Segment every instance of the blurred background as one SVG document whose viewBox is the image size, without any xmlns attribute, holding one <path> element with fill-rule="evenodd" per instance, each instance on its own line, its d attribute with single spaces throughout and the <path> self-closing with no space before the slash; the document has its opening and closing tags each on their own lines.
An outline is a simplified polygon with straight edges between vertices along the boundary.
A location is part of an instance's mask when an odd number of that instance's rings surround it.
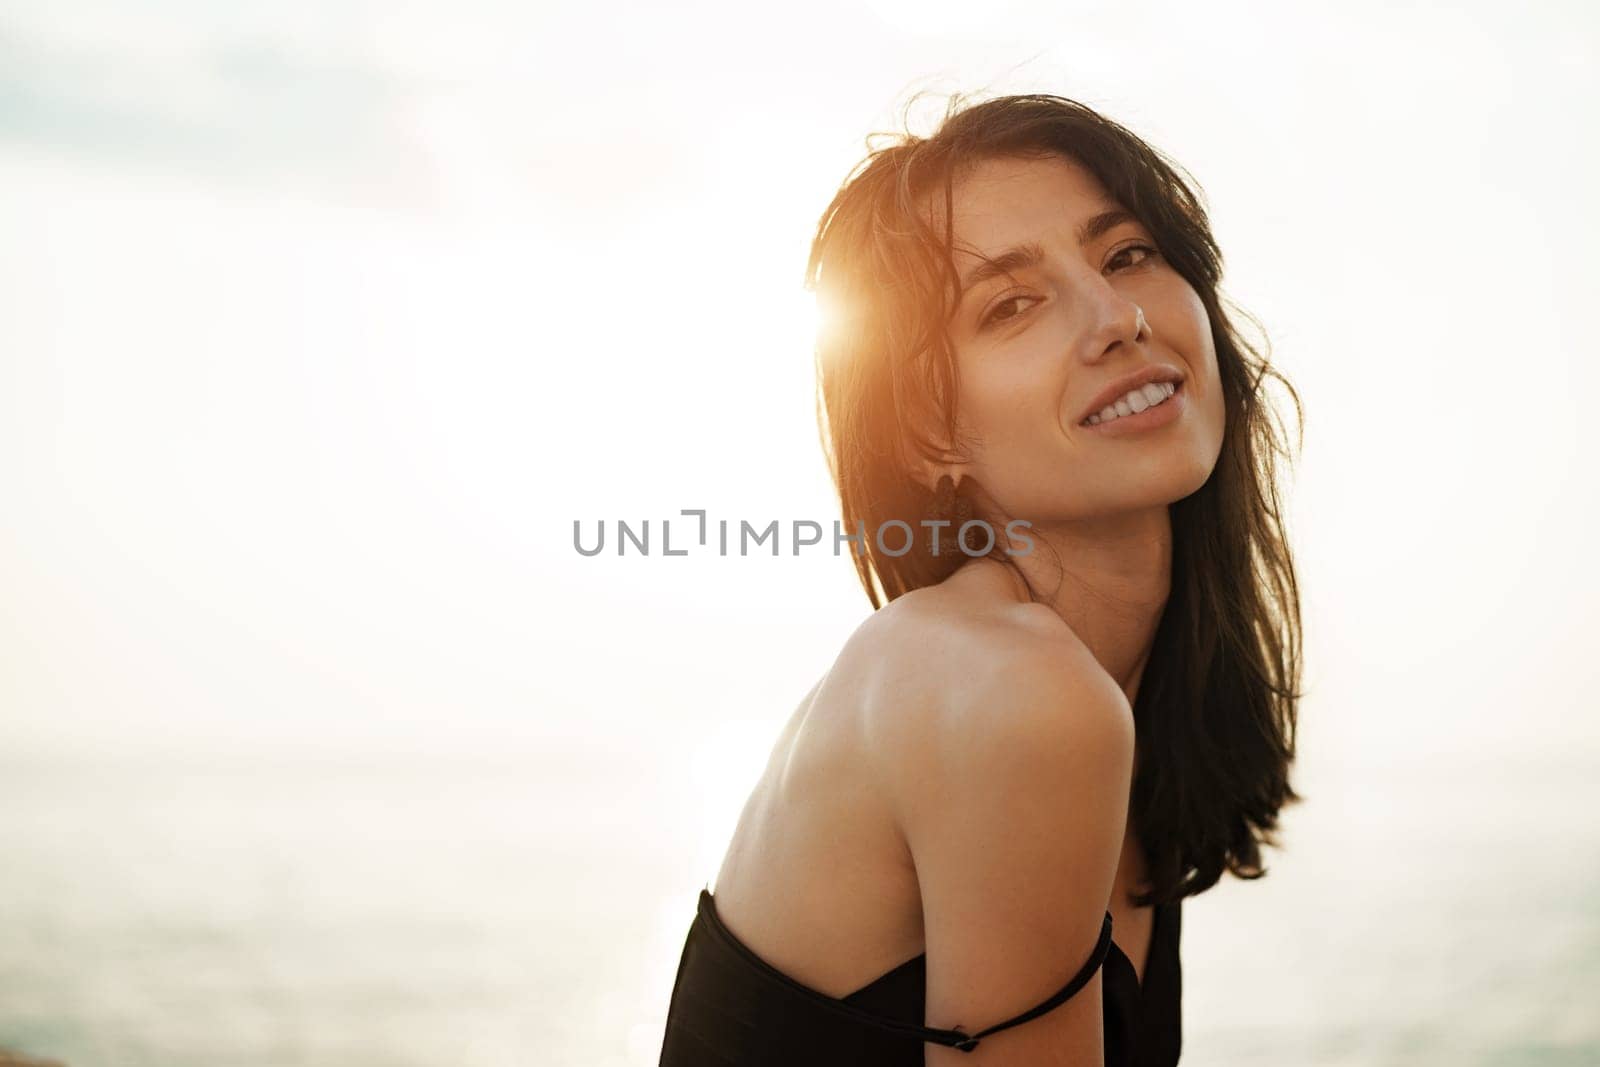
<svg viewBox="0 0 1600 1067">
<path fill-rule="evenodd" d="M 654 1065 L 682 940 L 778 729 L 869 609 L 848 559 L 820 548 L 778 556 L 661 555 L 661 521 L 698 507 L 713 521 L 832 521 L 835 503 L 815 435 L 805 255 L 818 217 L 875 132 L 910 124 L 925 134 L 949 93 L 1056 92 L 1099 107 L 1183 163 L 1206 190 L 1234 298 L 1261 319 L 1306 405 L 1304 448 L 1287 484 L 1309 636 L 1297 788 L 1266 879 L 1223 884 L 1185 905 L 1185 1064 L 1588 1064 L 1600 1062 L 1600 728 L 1597 709 L 1595 386 L 1597 15 L 1584 4 L 913 3 L 520 5 L 480 2 L 106 3 L 0 2 L 0 1048 L 80 1067 Z M 653 527 L 651 555 L 575 552 L 601 520 Z"/>
</svg>

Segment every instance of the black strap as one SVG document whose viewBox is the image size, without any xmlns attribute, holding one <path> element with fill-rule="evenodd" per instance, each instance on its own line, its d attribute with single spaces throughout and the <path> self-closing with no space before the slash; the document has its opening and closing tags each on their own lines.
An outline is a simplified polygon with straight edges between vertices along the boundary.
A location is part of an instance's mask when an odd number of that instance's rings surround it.
<svg viewBox="0 0 1600 1067">
<path fill-rule="evenodd" d="M 1109 911 L 1105 913 L 1099 938 L 1088 959 L 1066 986 L 1045 1002 L 1013 1018 L 971 1035 L 957 1027 L 948 1029 L 936 1028 L 884 1018 L 837 998 L 829 997 L 798 982 L 770 965 L 723 926 L 716 912 L 714 900 L 708 889 L 701 888 L 698 912 L 707 927 L 719 941 L 769 978 L 826 1010 L 859 1023 L 965 1051 L 976 1048 L 981 1038 L 1030 1020 L 1052 1009 L 1070 998 L 1089 981 L 1104 961 L 1112 942 L 1112 917 Z"/>
<path fill-rule="evenodd" d="M 1099 938 L 1087 961 L 1067 985 L 1046 1001 L 1010 1019 L 967 1037 L 958 1026 L 950 1031 L 929 1030 L 927 1039 L 965 1051 L 970 1051 L 977 1046 L 982 1037 L 1021 1024 L 1048 1012 L 1070 998 L 1092 979 L 1107 955 L 1112 942 L 1112 917 L 1109 910 L 1104 917 Z M 945 1040 L 947 1034 L 960 1035 L 958 1040 Z"/>
</svg>

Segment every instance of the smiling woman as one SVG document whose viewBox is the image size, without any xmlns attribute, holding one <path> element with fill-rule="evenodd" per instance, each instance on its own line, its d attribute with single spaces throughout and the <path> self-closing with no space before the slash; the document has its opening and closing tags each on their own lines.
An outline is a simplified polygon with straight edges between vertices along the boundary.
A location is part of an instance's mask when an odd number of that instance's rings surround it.
<svg viewBox="0 0 1600 1067">
<path fill-rule="evenodd" d="M 1273 458 L 1286 452 L 1262 386 L 1276 374 L 1239 336 L 1221 304 L 1220 255 L 1198 197 L 1175 167 L 1122 126 L 1069 99 L 1027 94 L 951 110 L 937 132 L 876 150 L 823 213 L 808 270 L 827 316 L 816 347 L 825 446 L 847 529 L 917 522 L 916 551 L 888 550 L 872 536 L 857 544 L 856 567 L 874 611 L 792 715 L 742 813 L 716 881 L 699 895 L 667 1017 L 662 1065 L 932 1064 L 975 1052 L 972 1062 L 1173 1065 L 1181 1052 L 1181 900 L 1212 887 L 1225 871 L 1255 879 L 1282 807 L 1290 802 L 1301 636 L 1297 585 L 1277 497 Z M 1023 521 L 1029 544 L 968 537 L 968 527 Z"/>
</svg>

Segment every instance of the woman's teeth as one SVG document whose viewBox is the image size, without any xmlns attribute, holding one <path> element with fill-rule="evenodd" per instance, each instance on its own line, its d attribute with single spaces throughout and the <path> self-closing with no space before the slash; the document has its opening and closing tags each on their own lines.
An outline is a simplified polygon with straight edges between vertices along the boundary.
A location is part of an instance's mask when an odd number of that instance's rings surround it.
<svg viewBox="0 0 1600 1067">
<path fill-rule="evenodd" d="M 1156 383 L 1151 382 L 1130 391 L 1110 405 L 1085 420 L 1085 424 L 1094 425 L 1132 414 L 1138 413 L 1163 402 L 1176 391 L 1177 386 L 1172 382 Z"/>
</svg>

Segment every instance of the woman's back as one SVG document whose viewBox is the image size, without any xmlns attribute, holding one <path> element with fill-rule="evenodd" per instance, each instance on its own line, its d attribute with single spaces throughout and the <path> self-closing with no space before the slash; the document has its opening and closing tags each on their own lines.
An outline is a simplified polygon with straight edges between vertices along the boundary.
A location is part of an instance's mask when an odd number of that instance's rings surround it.
<svg viewBox="0 0 1600 1067">
<path fill-rule="evenodd" d="M 743 812 L 716 881 L 716 916 L 767 965 L 808 989 L 842 999 L 921 958 L 927 974 L 929 1018 L 948 1008 L 970 1023 L 999 1021 L 1052 993 L 1090 950 L 1101 913 L 1115 917 L 1115 949 L 1138 981 L 1150 940 L 1153 911 L 1129 906 L 1123 893 L 1142 882 L 1144 860 L 1125 821 L 1132 723 L 1126 699 L 1054 613 L 1021 600 L 1008 573 L 992 564 L 976 564 L 942 584 L 901 597 L 869 618 L 788 722 Z M 1080 906 L 1028 903 L 1017 894 L 1040 879 L 1041 871 L 1008 867 L 1003 855 L 1018 825 L 1007 807 L 994 807 L 992 826 L 945 807 L 964 787 L 986 797 L 1002 792 L 1034 754 L 1012 752 L 1006 745 L 1045 750 L 1034 766 L 1067 783 L 1053 801 L 1068 810 L 1045 815 L 1066 836 L 1045 850 L 1054 888 Z M 1070 678 L 1047 689 L 1050 725 L 1018 734 L 1007 726 L 1019 713 L 1005 694 L 1040 669 Z M 1083 1028 L 1099 992 L 1098 979 L 1079 1004 L 1053 1011 L 1053 1025 Z M 947 904 L 940 926 L 928 929 L 928 893 Z M 1019 935 L 1029 949 L 998 958 L 993 948 Z M 982 866 L 985 853 L 999 866 L 968 883 L 962 869 Z M 1021 795 L 1023 818 L 1051 797 Z M 965 841 L 972 855 L 950 855 L 945 843 Z M 980 785 L 973 776 L 999 773 L 998 784 Z M 921 876 L 911 834 L 921 834 Z M 990 755 L 973 765 L 966 753 L 986 749 Z M 938 869 L 956 873 L 935 882 Z"/>
</svg>

